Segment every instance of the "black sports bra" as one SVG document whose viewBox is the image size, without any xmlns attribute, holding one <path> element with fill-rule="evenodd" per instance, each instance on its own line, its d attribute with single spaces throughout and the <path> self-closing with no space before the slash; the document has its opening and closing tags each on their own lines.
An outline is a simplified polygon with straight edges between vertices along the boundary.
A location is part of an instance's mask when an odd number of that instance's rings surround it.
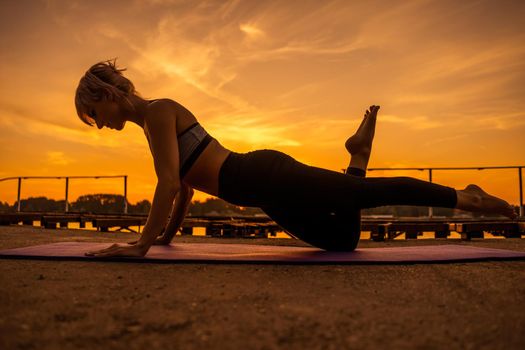
<svg viewBox="0 0 525 350">
<path fill-rule="evenodd" d="M 187 173 L 207 146 L 213 139 L 198 122 L 196 122 L 179 134 L 177 135 L 179 152 L 180 178 L 184 178 Z M 150 103 L 157 100 L 148 101 Z"/>
<path fill-rule="evenodd" d="M 180 165 L 180 175 L 181 179 L 184 177 L 206 147 L 213 139 L 197 121 L 177 136 L 178 140 Z"/>
</svg>

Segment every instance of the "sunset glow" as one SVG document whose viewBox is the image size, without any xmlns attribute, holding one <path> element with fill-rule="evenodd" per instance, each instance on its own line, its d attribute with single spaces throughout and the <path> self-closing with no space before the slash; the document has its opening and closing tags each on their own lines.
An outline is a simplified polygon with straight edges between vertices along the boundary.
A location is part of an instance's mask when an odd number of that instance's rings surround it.
<svg viewBox="0 0 525 350">
<path fill-rule="evenodd" d="M 122 131 L 91 128 L 80 122 L 75 112 L 74 93 L 80 78 L 93 63 L 117 57 L 117 63 L 144 98 L 172 98 L 192 111 L 206 130 L 224 146 L 237 152 L 268 148 L 282 151 L 305 163 L 337 171 L 348 166 L 349 156 L 343 144 L 355 132 L 368 105 L 381 105 L 369 167 L 492 166 L 525 165 L 525 30 L 524 1 L 216 1 L 47 1 L 0 1 L 1 53 L 0 78 L 0 176 L 128 175 L 128 199 L 132 204 L 143 199 L 152 200 L 156 180 L 153 162 L 143 130 L 129 122 Z M 435 171 L 433 181 L 460 189 L 472 182 L 514 204 L 518 204 L 518 171 L 512 170 Z M 71 181 L 69 201 L 88 193 L 123 193 L 122 179 Z M 64 180 L 25 180 L 21 197 L 40 196 L 64 199 Z M 17 181 L 0 181 L 0 201 L 16 202 Z M 427 180 L 427 173 L 414 171 L 374 172 L 367 176 L 412 176 Z M 209 195 L 197 192 L 195 199 L 205 199 Z"/>
</svg>

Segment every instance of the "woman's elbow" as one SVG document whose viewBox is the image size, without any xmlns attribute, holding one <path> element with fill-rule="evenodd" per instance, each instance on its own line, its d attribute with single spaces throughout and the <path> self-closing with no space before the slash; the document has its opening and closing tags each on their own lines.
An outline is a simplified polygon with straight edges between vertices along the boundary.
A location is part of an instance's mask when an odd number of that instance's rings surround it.
<svg viewBox="0 0 525 350">
<path fill-rule="evenodd" d="M 184 194 L 190 197 L 192 197 L 194 194 L 194 189 L 190 186 L 186 184 L 183 183 L 182 186 L 181 191 L 185 193 Z"/>
</svg>

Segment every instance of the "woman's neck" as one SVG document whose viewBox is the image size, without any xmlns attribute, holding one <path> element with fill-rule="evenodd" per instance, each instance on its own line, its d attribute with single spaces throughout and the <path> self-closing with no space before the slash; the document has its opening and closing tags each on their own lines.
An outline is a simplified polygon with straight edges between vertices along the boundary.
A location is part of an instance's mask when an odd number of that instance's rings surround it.
<svg viewBox="0 0 525 350">
<path fill-rule="evenodd" d="M 135 110 L 136 111 L 129 111 L 127 117 L 128 120 L 138 125 L 144 129 L 144 120 L 148 110 L 148 106 L 150 102 L 155 101 L 153 100 L 149 101 L 141 98 L 140 96 L 133 95 L 127 98 L 129 99 Z"/>
</svg>

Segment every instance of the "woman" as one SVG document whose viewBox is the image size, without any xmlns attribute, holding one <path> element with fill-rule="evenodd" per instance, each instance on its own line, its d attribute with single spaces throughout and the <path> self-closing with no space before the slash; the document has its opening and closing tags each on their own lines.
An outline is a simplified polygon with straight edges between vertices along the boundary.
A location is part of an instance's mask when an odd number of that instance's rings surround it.
<svg viewBox="0 0 525 350">
<path fill-rule="evenodd" d="M 78 117 L 88 125 L 122 130 L 128 120 L 143 128 L 154 159 L 154 166 L 158 180 L 151 209 L 140 239 L 130 244 L 115 244 L 105 249 L 86 253 L 86 255 L 99 257 L 120 256 L 144 256 L 153 244 L 168 244 L 184 219 L 194 188 L 237 205 L 259 207 L 290 234 L 308 243 L 326 250 L 352 251 L 357 245 L 360 233 L 360 209 L 389 205 L 435 206 L 498 214 L 513 218 L 517 217 L 513 209 L 507 202 L 486 193 L 475 184 L 460 190 L 408 177 L 386 177 L 366 178 L 365 173 L 371 149 L 378 106 L 371 106 L 366 113 L 359 129 L 344 145 L 353 157 L 345 174 L 304 164 L 279 151 L 267 149 L 238 153 L 226 148 L 204 130 L 193 114 L 180 104 L 170 99 L 145 100 L 136 90 L 132 82 L 123 76 L 122 70 L 116 67 L 115 61 L 100 62 L 92 66 L 80 80 L 76 93 L 75 101 Z"/>
</svg>

